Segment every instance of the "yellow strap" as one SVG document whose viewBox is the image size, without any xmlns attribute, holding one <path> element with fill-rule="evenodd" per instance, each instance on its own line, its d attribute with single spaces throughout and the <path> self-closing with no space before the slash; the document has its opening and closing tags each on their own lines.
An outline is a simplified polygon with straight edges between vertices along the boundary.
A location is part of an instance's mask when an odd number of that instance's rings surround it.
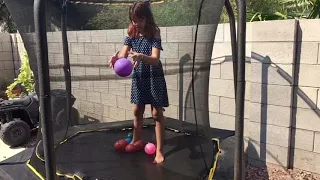
<svg viewBox="0 0 320 180">
<path fill-rule="evenodd" d="M 218 138 L 212 138 L 212 140 L 217 142 L 218 150 L 218 151 L 215 156 L 215 160 L 213 164 L 213 166 L 210 170 L 208 180 L 213 180 L 214 175 L 216 168 L 219 155 L 221 151 L 220 148 L 220 142 Z"/>
</svg>

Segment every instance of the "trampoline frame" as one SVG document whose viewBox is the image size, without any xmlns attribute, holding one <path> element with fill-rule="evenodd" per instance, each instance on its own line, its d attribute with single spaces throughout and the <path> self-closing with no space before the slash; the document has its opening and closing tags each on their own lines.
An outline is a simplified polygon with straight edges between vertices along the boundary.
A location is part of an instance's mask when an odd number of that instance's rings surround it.
<svg viewBox="0 0 320 180">
<path fill-rule="evenodd" d="M 34 16 L 35 32 L 36 54 L 38 69 L 39 90 L 40 112 L 40 118 L 42 126 L 42 135 L 45 163 L 46 180 L 56 180 L 56 162 L 54 150 L 54 143 L 53 136 L 52 121 L 45 121 L 45 119 L 52 119 L 50 89 L 49 63 L 48 58 L 47 29 L 46 31 L 46 6 L 47 0 L 34 0 Z M 244 147 L 243 143 L 244 133 L 244 125 L 245 79 L 245 59 L 246 37 L 246 4 L 245 0 L 237 0 L 238 14 L 238 31 L 236 36 L 235 22 L 232 8 L 230 4 L 229 0 L 225 0 L 225 5 L 230 19 L 231 41 L 232 48 L 235 91 L 236 112 L 235 121 L 235 134 L 236 138 L 235 151 L 234 179 L 239 180 L 244 179 L 243 156 L 244 152 L 243 151 Z M 62 28 L 63 45 L 64 61 L 65 59 L 64 69 L 67 74 L 70 74 L 70 66 L 68 56 L 68 50 L 66 36 L 66 29 Z M 66 19 L 62 19 L 62 26 Z M 67 80 L 66 82 L 67 87 L 70 87 Z M 210 173 L 209 177 L 214 174 Z M 213 167 L 210 171 L 214 171 Z M 70 110 L 67 107 L 67 112 Z M 63 13 L 62 18 L 65 17 Z"/>
</svg>

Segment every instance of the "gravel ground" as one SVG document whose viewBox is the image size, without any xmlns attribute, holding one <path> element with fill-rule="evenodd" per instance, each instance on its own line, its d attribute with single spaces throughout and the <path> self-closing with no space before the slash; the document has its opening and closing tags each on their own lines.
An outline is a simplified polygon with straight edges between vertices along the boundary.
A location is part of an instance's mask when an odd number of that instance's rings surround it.
<svg viewBox="0 0 320 180">
<path fill-rule="evenodd" d="M 246 180 L 320 180 L 320 175 L 313 174 L 308 172 L 296 169 L 292 170 L 286 170 L 278 166 L 272 165 L 268 165 L 267 169 L 264 167 L 260 168 L 247 165 L 246 168 Z"/>
</svg>

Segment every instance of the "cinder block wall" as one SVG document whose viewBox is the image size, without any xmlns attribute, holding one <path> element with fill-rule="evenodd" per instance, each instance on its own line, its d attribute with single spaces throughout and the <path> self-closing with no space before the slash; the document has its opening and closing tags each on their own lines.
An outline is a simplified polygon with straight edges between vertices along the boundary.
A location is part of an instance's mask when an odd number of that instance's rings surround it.
<svg viewBox="0 0 320 180">
<path fill-rule="evenodd" d="M 319 52 L 320 36 L 316 30 L 319 25 L 320 20 L 299 20 L 300 25 L 298 29 L 295 20 L 285 20 L 283 21 L 274 21 L 247 23 L 246 66 L 245 127 L 245 150 L 248 156 L 248 163 L 257 164 L 264 162 L 287 166 L 290 134 L 294 137 L 290 147 L 294 149 L 294 154 L 290 158 L 294 162 L 294 167 L 320 174 L 320 144 L 319 91 L 320 86 L 319 67 Z M 73 93 L 77 99 L 75 107 L 79 109 L 85 121 L 118 121 L 126 119 L 132 119 L 132 106 L 130 102 L 130 89 L 131 79 L 117 78 L 112 70 L 106 67 L 108 60 L 113 53 L 121 48 L 127 30 L 118 30 L 86 31 L 68 32 L 70 59 L 72 66 L 72 75 L 78 79 L 72 81 Z M 220 24 L 217 28 L 214 46 L 210 43 L 213 36 L 207 33 L 210 27 L 203 27 L 199 33 L 197 59 L 204 61 L 211 56 L 212 60 L 211 64 L 209 86 L 209 106 L 210 126 L 217 128 L 234 130 L 234 123 L 235 107 L 230 36 L 229 24 Z M 178 63 L 181 56 L 187 52 L 192 53 L 194 27 L 178 27 L 162 28 L 163 47 L 162 58 L 166 72 L 172 70 L 165 63 Z M 59 80 L 52 80 L 51 88 L 65 88 L 64 82 L 59 81 L 63 74 L 63 70 L 61 66 L 63 62 L 61 32 L 48 33 L 49 60 L 52 67 L 50 74 Z M 170 103 L 170 107 L 166 109 L 165 115 L 174 118 L 179 118 L 179 90 L 181 86 L 177 75 L 166 75 Z M 295 68 L 297 73 L 297 82 L 293 83 L 293 74 Z M 151 115 L 149 108 L 146 108 L 146 117 Z M 296 43 L 295 36 L 296 30 L 300 34 Z M 189 78 L 185 78 L 186 84 L 190 84 L 190 73 Z M 200 99 L 206 96 L 199 94 Z M 185 101 L 189 101 L 184 94 Z"/>
<path fill-rule="evenodd" d="M 12 81 L 14 78 L 15 77 L 14 70 L 12 51 L 11 41 L 10 34 L 6 33 L 0 33 L 0 86 L 4 83 L 4 79 L 6 78 L 10 81 Z"/>
<path fill-rule="evenodd" d="M 287 167 L 289 148 L 295 149 L 290 157 L 293 162 L 294 167 L 313 172 L 320 173 L 319 148 L 320 150 L 319 135 L 320 128 L 319 97 L 320 78 L 319 73 L 319 49 L 320 37 L 314 28 L 319 26 L 319 20 L 286 20 L 282 21 L 275 21 L 247 23 L 247 41 L 246 48 L 247 64 L 246 75 L 245 134 L 246 138 L 245 145 L 249 163 L 260 165 L 262 161 Z M 212 55 L 213 62 L 210 85 L 212 89 L 209 96 L 212 100 L 215 111 L 211 113 L 215 128 L 234 129 L 234 96 L 232 74 L 231 49 L 229 24 L 221 24 L 218 28 L 217 35 Z M 299 35 L 295 40 L 296 30 Z M 293 79 L 295 75 L 297 79 L 295 83 Z M 296 75 L 292 74 L 296 68 Z M 291 145 L 289 143 L 292 134 Z"/>
<path fill-rule="evenodd" d="M 73 93 L 77 100 L 74 107 L 80 110 L 82 118 L 86 121 L 119 121 L 133 119 L 133 107 L 130 102 L 131 90 L 131 78 L 120 78 L 116 76 L 113 70 L 108 67 L 108 60 L 117 50 L 121 50 L 128 29 L 118 29 L 116 30 L 86 31 L 68 32 L 69 49 L 72 75 L 74 80 L 72 82 Z M 187 94 L 191 81 L 191 67 L 193 54 L 195 26 L 184 26 L 182 27 L 161 27 L 162 44 L 164 49 L 161 55 L 161 59 L 165 73 L 170 104 L 166 109 L 165 116 L 175 119 L 180 117 L 189 122 L 193 122 L 191 107 L 191 93 Z M 61 32 L 49 32 L 48 37 L 49 60 L 52 67 L 50 71 L 51 76 L 58 79 L 62 77 L 64 73 L 61 65 L 63 64 L 63 50 L 61 38 Z M 199 27 L 199 32 L 196 57 L 198 63 L 205 63 L 209 64 L 211 59 L 212 46 L 214 39 L 214 31 L 218 25 L 208 25 Z M 202 99 L 206 98 L 207 90 L 201 86 L 209 85 L 206 83 L 201 83 L 203 78 L 199 77 L 196 82 L 196 89 L 199 124 L 209 121 L 203 112 L 208 112 L 203 109 Z M 65 88 L 65 83 L 59 80 L 51 82 L 51 88 Z M 179 63 L 185 54 L 187 59 L 183 59 L 186 63 L 184 65 L 185 73 L 179 73 Z M 146 108 L 145 116 L 151 117 L 150 107 Z M 200 72 L 203 73 L 209 73 L 209 68 Z M 179 105 L 183 106 L 183 110 L 179 109 Z M 183 89 L 183 92 L 178 92 Z"/>
</svg>

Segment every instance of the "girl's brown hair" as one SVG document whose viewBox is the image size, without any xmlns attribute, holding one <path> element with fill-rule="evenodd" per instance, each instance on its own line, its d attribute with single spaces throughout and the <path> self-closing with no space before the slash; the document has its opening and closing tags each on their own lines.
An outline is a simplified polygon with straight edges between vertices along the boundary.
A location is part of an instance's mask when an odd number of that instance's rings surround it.
<svg viewBox="0 0 320 180">
<path fill-rule="evenodd" d="M 139 2 L 134 2 L 131 6 L 129 10 L 129 16 L 130 22 L 128 30 L 128 36 L 132 38 L 134 38 L 138 37 L 140 32 L 139 33 L 138 29 L 133 26 L 132 21 L 138 20 L 141 19 L 146 19 L 146 22 L 144 31 L 144 35 L 148 38 L 154 38 L 158 33 L 159 35 L 160 30 L 156 24 L 154 20 L 153 14 L 152 14 L 149 1 L 144 2 L 138 1 Z"/>
</svg>

